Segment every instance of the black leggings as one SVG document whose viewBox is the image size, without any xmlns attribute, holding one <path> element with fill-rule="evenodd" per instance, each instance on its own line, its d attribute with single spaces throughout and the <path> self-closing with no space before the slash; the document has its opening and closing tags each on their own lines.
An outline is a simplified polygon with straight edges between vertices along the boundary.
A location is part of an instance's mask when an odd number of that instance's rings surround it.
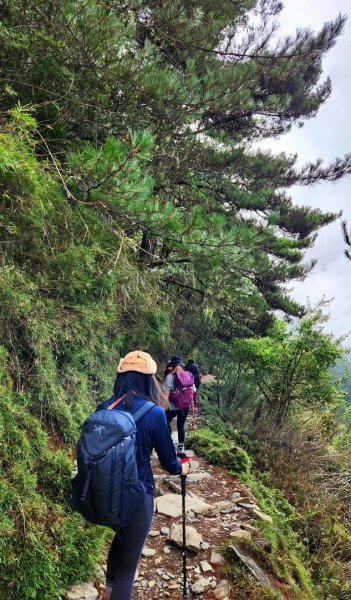
<svg viewBox="0 0 351 600">
<path fill-rule="evenodd" d="M 138 514 L 133 524 L 118 530 L 114 538 L 109 551 L 107 563 L 107 579 L 113 579 L 114 581 L 111 600 L 129 600 L 132 598 L 134 578 L 140 556 L 152 522 L 153 514 L 153 494 L 146 494 L 144 507 Z"/>
<path fill-rule="evenodd" d="M 184 444 L 185 437 L 185 433 L 184 424 L 189 412 L 189 408 L 184 409 L 172 410 L 167 410 L 165 412 L 170 433 L 172 433 L 170 424 L 173 419 L 177 416 L 177 420 L 178 442 L 180 444 Z"/>
</svg>

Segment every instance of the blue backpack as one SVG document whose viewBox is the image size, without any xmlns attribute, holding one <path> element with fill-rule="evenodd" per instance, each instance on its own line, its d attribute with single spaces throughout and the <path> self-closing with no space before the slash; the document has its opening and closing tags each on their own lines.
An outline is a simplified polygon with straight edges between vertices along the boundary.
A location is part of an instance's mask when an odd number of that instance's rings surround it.
<svg viewBox="0 0 351 600">
<path fill-rule="evenodd" d="M 72 480 L 72 491 L 71 504 L 72 508 L 80 513 L 91 523 L 108 526 L 114 529 L 128 525 L 133 522 L 138 511 L 143 507 L 146 490 L 143 482 L 139 480 L 136 459 L 136 423 L 156 405 L 147 401 L 133 414 L 122 409 L 112 410 L 117 402 L 112 403 L 109 407 L 95 412 L 84 422 L 80 439 L 77 448 L 77 459 L 78 473 Z"/>
</svg>

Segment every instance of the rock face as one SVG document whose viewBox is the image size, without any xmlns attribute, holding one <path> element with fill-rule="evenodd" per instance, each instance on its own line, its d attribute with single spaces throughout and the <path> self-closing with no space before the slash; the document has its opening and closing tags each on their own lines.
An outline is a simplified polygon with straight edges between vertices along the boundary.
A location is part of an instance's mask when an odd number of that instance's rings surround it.
<svg viewBox="0 0 351 600">
<path fill-rule="evenodd" d="M 66 590 L 64 597 L 65 600 L 98 600 L 98 593 L 96 588 L 90 584 L 85 583 L 83 584 L 73 586 L 69 586 Z"/>
<path fill-rule="evenodd" d="M 182 514 L 182 497 L 177 494 L 166 494 L 155 499 L 156 508 L 156 512 L 174 518 L 179 518 Z M 186 496 L 186 513 L 192 512 L 195 514 L 200 514 L 204 516 L 214 516 L 216 511 L 214 507 L 200 499 L 201 498 Z"/>
<path fill-rule="evenodd" d="M 190 526 L 186 526 L 186 547 L 189 551 L 197 553 L 200 551 L 200 545 L 202 541 L 202 535 L 197 532 L 195 528 Z M 176 546 L 181 548 L 183 544 L 183 538 L 182 525 L 173 524 L 169 533 L 168 540 L 176 545 Z"/>
</svg>

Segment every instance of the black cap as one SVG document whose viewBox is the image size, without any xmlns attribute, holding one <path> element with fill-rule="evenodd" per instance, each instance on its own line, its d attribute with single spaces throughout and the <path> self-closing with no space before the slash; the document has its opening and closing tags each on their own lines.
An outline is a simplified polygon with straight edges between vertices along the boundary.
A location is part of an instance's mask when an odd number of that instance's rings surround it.
<svg viewBox="0 0 351 600">
<path fill-rule="evenodd" d="M 185 366 L 185 365 L 181 356 L 179 355 L 173 355 L 170 360 L 170 366 L 174 367 L 177 366 Z"/>
</svg>

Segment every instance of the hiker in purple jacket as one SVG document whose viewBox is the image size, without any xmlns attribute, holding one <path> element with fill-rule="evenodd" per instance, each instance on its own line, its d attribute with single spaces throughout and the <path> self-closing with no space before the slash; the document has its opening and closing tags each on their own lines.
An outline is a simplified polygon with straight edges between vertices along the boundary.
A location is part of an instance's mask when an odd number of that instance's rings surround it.
<svg viewBox="0 0 351 600">
<path fill-rule="evenodd" d="M 170 373 L 166 377 L 163 385 L 169 404 L 166 413 L 166 417 L 170 434 L 171 432 L 171 422 L 176 416 L 177 420 L 178 444 L 177 451 L 177 455 L 180 459 L 187 457 L 184 451 L 185 433 L 184 425 L 189 412 L 189 408 L 180 408 L 172 402 L 172 392 L 174 392 L 174 374 L 184 370 L 185 365 L 180 355 L 175 355 L 171 357 L 169 364 L 172 369 Z M 195 386 L 193 386 L 194 393 L 196 390 Z"/>
<path fill-rule="evenodd" d="M 189 358 L 185 366 L 185 370 L 193 374 L 196 391 L 194 395 L 194 405 L 196 406 L 197 404 L 198 394 L 201 383 L 201 381 L 202 375 L 199 367 L 195 362 L 193 358 Z"/>
</svg>

